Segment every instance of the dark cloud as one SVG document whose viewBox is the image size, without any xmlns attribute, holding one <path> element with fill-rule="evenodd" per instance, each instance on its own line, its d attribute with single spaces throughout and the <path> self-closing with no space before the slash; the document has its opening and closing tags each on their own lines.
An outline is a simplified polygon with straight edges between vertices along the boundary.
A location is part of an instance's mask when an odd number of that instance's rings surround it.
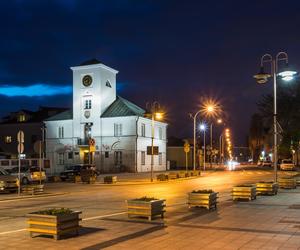
<svg viewBox="0 0 300 250">
<path fill-rule="evenodd" d="M 250 117 L 256 108 L 255 104 L 261 94 L 271 91 L 271 86 L 262 87 L 255 84 L 251 76 L 257 71 L 260 56 L 267 52 L 274 53 L 281 50 L 288 51 L 291 62 L 300 67 L 299 35 L 297 31 L 300 24 L 298 13 L 300 3 L 291 0 L 283 2 L 278 0 L 258 1 L 179 1 L 175 0 L 153 1 L 149 0 L 141 1 L 128 0 L 100 1 L 81 0 L 25 1 L 0 1 L 0 30 L 2 35 L 0 42 L 0 85 L 7 84 L 26 86 L 39 82 L 56 85 L 67 85 L 71 80 L 72 75 L 69 68 L 87 59 L 96 57 L 108 65 L 119 70 L 118 81 L 122 83 L 119 88 L 120 94 L 143 106 L 150 100 L 160 100 L 169 110 L 170 134 L 185 136 L 191 135 L 191 123 L 188 113 L 195 111 L 199 104 L 200 97 L 210 95 L 220 99 L 226 112 L 238 143 L 244 143 Z M 1 114 L 19 108 L 35 107 L 47 103 L 59 106 L 71 105 L 71 95 L 66 98 L 0 98 Z"/>
</svg>

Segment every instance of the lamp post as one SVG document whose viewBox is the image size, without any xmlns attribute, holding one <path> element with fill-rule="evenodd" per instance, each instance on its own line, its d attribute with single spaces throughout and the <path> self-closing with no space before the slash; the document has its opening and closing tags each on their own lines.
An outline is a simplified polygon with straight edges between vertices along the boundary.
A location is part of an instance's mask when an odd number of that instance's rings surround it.
<svg viewBox="0 0 300 250">
<path fill-rule="evenodd" d="M 154 146 L 155 128 L 155 120 L 159 120 L 163 119 L 163 113 L 159 110 L 161 109 L 160 104 L 156 101 L 155 101 L 151 103 L 147 103 L 146 105 L 147 109 L 149 107 L 151 114 L 150 112 L 151 118 L 151 178 L 150 178 L 152 183 L 153 181 L 153 175 L 154 157 Z"/>
<path fill-rule="evenodd" d="M 193 148 L 193 169 L 195 172 L 196 168 L 196 119 L 198 115 L 201 111 L 200 109 L 199 111 L 194 114 L 196 115 L 191 115 L 193 119 L 194 124 L 193 133 L 193 145 L 194 143 Z"/>
<path fill-rule="evenodd" d="M 203 132 L 203 139 L 204 137 L 203 142 L 204 145 L 203 150 L 203 168 L 205 172 L 205 168 L 206 154 L 206 147 L 205 136 L 206 138 L 205 133 L 206 128 L 205 124 L 201 124 L 200 126 L 200 130 L 204 131 Z"/>
<path fill-rule="evenodd" d="M 260 66 L 260 70 L 258 74 L 254 75 L 254 79 L 255 78 L 259 84 L 263 84 L 267 83 L 268 79 L 273 76 L 273 94 L 274 98 L 273 123 L 273 131 L 274 143 L 273 147 L 274 159 L 274 181 L 277 182 L 277 174 L 278 152 L 277 129 L 277 76 L 281 77 L 282 80 L 287 81 L 292 80 L 297 73 L 296 71 L 288 70 L 288 56 L 286 52 L 279 52 L 274 58 L 271 54 L 266 54 L 261 57 Z M 286 67 L 284 71 L 278 73 L 278 61 L 285 61 Z M 265 73 L 264 70 L 264 63 L 271 63 L 271 74 Z"/>
</svg>

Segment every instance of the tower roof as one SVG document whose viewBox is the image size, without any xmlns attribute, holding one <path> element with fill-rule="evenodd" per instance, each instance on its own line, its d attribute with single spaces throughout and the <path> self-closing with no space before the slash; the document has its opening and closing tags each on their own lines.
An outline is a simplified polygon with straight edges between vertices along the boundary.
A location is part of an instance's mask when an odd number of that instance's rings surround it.
<svg viewBox="0 0 300 250">
<path fill-rule="evenodd" d="M 81 63 L 79 66 L 83 66 L 97 64 L 103 63 L 102 62 L 95 58 L 91 59 L 90 59 Z"/>
</svg>

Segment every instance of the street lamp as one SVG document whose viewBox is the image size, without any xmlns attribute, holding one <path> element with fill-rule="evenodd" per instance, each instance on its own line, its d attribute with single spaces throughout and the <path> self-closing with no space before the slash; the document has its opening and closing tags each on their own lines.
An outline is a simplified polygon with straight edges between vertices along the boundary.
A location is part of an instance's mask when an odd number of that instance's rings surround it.
<svg viewBox="0 0 300 250">
<path fill-rule="evenodd" d="M 205 124 L 201 124 L 200 126 L 200 130 L 203 131 L 203 139 L 204 137 L 203 142 L 204 146 L 203 151 L 203 166 L 205 172 L 205 168 L 206 154 L 206 149 L 205 136 L 206 126 Z"/>
<path fill-rule="evenodd" d="M 156 101 L 155 101 L 151 103 L 147 103 L 146 106 L 150 110 L 150 114 L 146 114 L 147 116 L 151 116 L 151 182 L 153 182 L 153 175 L 154 157 L 154 145 L 155 127 L 155 120 L 162 120 L 164 116 L 164 114 L 161 110 L 160 104 Z"/>
<path fill-rule="evenodd" d="M 260 85 L 261 84 L 265 84 L 271 76 L 271 74 L 265 73 L 264 68 L 264 64 L 267 63 L 271 63 L 271 72 L 273 76 L 274 101 L 273 122 L 273 128 L 274 144 L 273 148 L 274 156 L 274 179 L 276 183 L 277 181 L 277 168 L 278 154 L 277 149 L 278 145 L 277 138 L 277 77 L 279 77 L 283 80 L 285 81 L 289 81 L 293 79 L 297 73 L 296 71 L 289 70 L 288 67 L 288 54 L 285 52 L 279 52 L 274 59 L 271 54 L 266 54 L 261 57 L 260 67 L 260 70 L 258 74 L 254 75 L 254 77 Z M 280 72 L 278 72 L 278 62 L 280 61 L 284 61 L 285 63 L 285 70 Z"/>
<path fill-rule="evenodd" d="M 194 143 L 193 148 L 193 169 L 195 172 L 196 168 L 196 120 L 199 113 L 203 111 L 201 110 L 200 110 L 193 115 L 191 113 L 190 115 L 193 119 L 193 125 L 194 123 L 193 132 L 193 145 Z"/>
</svg>

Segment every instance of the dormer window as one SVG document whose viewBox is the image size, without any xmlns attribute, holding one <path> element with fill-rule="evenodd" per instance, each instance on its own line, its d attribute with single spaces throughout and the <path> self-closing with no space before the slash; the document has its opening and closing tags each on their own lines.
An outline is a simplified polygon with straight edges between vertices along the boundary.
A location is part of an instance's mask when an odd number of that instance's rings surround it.
<svg viewBox="0 0 300 250">
<path fill-rule="evenodd" d="M 106 84 L 106 86 L 110 88 L 111 88 L 111 85 L 109 81 L 107 79 Z"/>
<path fill-rule="evenodd" d="M 91 109 L 92 107 L 92 101 L 90 99 L 86 99 L 88 100 L 85 100 L 85 109 Z"/>
<path fill-rule="evenodd" d="M 18 117 L 18 122 L 25 122 L 26 119 L 25 114 L 20 114 Z"/>
</svg>

